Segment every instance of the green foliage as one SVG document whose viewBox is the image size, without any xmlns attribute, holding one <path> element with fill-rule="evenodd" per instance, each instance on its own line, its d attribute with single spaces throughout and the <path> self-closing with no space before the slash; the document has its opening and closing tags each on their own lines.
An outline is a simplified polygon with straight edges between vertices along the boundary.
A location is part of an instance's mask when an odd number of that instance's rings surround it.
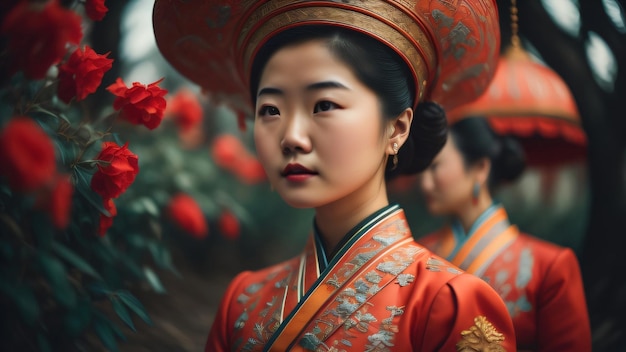
<svg viewBox="0 0 626 352">
<path fill-rule="evenodd" d="M 94 159 L 100 150 L 101 142 L 118 138 L 111 131 L 112 118 L 105 114 L 94 122 L 80 112 L 90 107 L 85 102 L 66 105 L 59 102 L 55 96 L 56 78 L 47 78 L 41 81 L 29 81 L 18 73 L 0 88 L 0 131 L 16 116 L 22 115 L 32 119 L 45 131 L 54 145 L 58 173 L 70 175 L 74 191 L 71 197 L 71 215 L 68 227 L 61 228 L 55 227 L 51 209 L 39 205 L 46 189 L 24 192 L 18 192 L 11 189 L 5 179 L 0 178 L 0 308 L 3 312 L 0 324 L 0 338 L 4 347 L 10 350 L 33 349 L 43 351 L 65 350 L 75 348 L 91 334 L 95 334 L 108 350 L 117 351 L 119 342 L 124 340 L 119 324 L 125 324 L 135 331 L 136 327 L 131 318 L 132 313 L 148 324 L 153 323 L 141 302 L 127 290 L 144 281 L 157 292 L 165 292 L 155 269 L 174 270 L 168 247 L 162 236 L 154 236 L 154 229 L 161 226 L 160 212 L 151 198 L 142 199 L 143 204 L 153 204 L 135 209 L 129 214 L 120 214 L 120 225 L 116 220 L 106 236 L 98 236 L 100 216 L 112 216 L 103 206 L 103 200 L 91 187 L 91 179 L 100 162 Z M 125 223 L 124 219 L 135 217 L 154 223 L 155 228 L 146 228 L 143 222 Z M 112 312 L 121 319 L 118 323 L 110 319 Z M 130 209 L 121 204 L 120 213 Z"/>
</svg>

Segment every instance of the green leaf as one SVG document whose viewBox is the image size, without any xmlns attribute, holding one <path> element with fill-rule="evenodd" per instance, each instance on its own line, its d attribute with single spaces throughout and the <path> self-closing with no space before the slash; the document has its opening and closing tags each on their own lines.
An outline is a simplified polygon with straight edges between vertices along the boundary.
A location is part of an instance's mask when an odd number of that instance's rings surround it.
<svg viewBox="0 0 626 352">
<path fill-rule="evenodd" d="M 81 195 L 99 211 L 106 216 L 112 216 L 104 207 L 102 197 L 96 193 L 91 189 L 90 182 L 92 176 L 89 171 L 83 168 L 79 167 L 75 167 L 73 172 L 74 178 L 74 183 L 77 189 Z"/>
<path fill-rule="evenodd" d="M 90 283 L 87 287 L 91 292 L 95 294 L 99 297 L 103 297 L 106 295 L 112 294 L 113 293 L 104 282 L 92 282 L 94 283 Z"/>
<path fill-rule="evenodd" d="M 45 253 L 41 253 L 38 257 L 41 270 L 53 289 L 53 294 L 57 301 L 63 306 L 67 308 L 75 307 L 76 303 L 76 293 L 68 280 L 66 271 L 64 265 L 57 259 Z"/>
<path fill-rule="evenodd" d="M 145 247 L 148 241 L 146 239 L 143 235 L 136 233 L 133 232 L 129 232 L 124 235 L 125 239 L 130 247 L 139 250 Z"/>
<path fill-rule="evenodd" d="M 151 253 L 156 264 L 161 268 L 170 270 L 176 274 L 179 275 L 176 269 L 173 264 L 171 254 L 166 246 L 159 242 L 152 241 L 148 243 L 148 247 Z"/>
<path fill-rule="evenodd" d="M 37 112 L 41 113 L 45 115 L 48 115 L 52 117 L 57 118 L 59 117 L 59 114 L 56 113 L 51 111 L 44 108 L 39 105 L 34 105 L 32 109 L 33 112 Z"/>
<path fill-rule="evenodd" d="M 119 290 L 121 291 L 117 291 L 117 295 L 120 300 L 138 316 L 145 322 L 150 325 L 154 324 L 151 319 L 146 312 L 145 309 L 139 300 L 135 297 L 128 291 L 124 290 Z"/>
<path fill-rule="evenodd" d="M 64 331 L 71 337 L 75 338 L 83 334 L 90 324 L 92 317 L 92 307 L 90 298 L 86 297 L 80 297 L 75 308 L 68 310 L 67 314 L 64 316 L 63 321 Z"/>
<path fill-rule="evenodd" d="M 103 280 L 101 276 L 97 273 L 93 267 L 82 258 L 78 255 L 68 248 L 57 242 L 52 242 L 52 249 L 61 257 L 74 266 L 79 270 L 99 280 Z"/>
<path fill-rule="evenodd" d="M 49 217 L 45 214 L 41 212 L 36 212 L 38 213 L 33 214 L 32 225 L 33 231 L 38 244 L 38 248 L 49 248 L 52 243 L 53 238 L 54 234 L 54 227 L 53 227 Z"/>
<path fill-rule="evenodd" d="M 110 321 L 103 317 L 98 317 L 94 322 L 94 328 L 96 333 L 107 349 L 113 352 L 119 351 L 118 349 L 116 340 L 114 334 L 114 330 Z"/>
<path fill-rule="evenodd" d="M 39 305 L 34 294 L 30 288 L 30 287 L 23 285 L 15 285 L 2 278 L 0 281 L 0 291 L 13 300 L 16 307 L 25 323 L 30 326 L 34 326 L 38 319 L 40 314 Z"/>
<path fill-rule="evenodd" d="M 155 291 L 156 292 L 161 294 L 166 293 L 166 291 L 156 273 L 150 268 L 146 266 L 144 266 L 144 271 L 145 277 L 148 282 Z"/>
<path fill-rule="evenodd" d="M 117 338 L 123 341 L 126 341 L 126 337 L 122 332 L 119 327 L 115 324 L 111 323 L 110 327 Z"/>
<path fill-rule="evenodd" d="M 131 258 L 127 256 L 123 256 L 120 260 L 126 268 L 128 272 L 134 276 L 135 278 L 139 279 L 143 278 L 143 271 L 142 271 L 140 266 Z"/>
<path fill-rule="evenodd" d="M 52 352 L 51 346 L 50 345 L 47 339 L 43 334 L 39 333 L 37 336 L 37 342 L 39 347 L 39 351 L 44 352 Z"/>
<path fill-rule="evenodd" d="M 113 296 L 110 299 L 112 303 L 113 307 L 113 308 L 116 313 L 122 320 L 122 321 L 134 331 L 136 331 L 136 329 L 133 322 L 129 312 L 128 310 L 121 301 L 117 298 Z"/>
</svg>

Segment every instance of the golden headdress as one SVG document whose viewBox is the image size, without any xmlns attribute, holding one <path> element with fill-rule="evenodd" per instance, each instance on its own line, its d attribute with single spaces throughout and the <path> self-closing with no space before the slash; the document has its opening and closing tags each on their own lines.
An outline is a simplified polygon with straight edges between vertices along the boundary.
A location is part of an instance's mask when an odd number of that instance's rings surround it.
<svg viewBox="0 0 626 352">
<path fill-rule="evenodd" d="M 424 100 L 434 101 L 449 109 L 470 101 L 482 93 L 494 74 L 500 46 L 500 35 L 496 2 L 492 0 L 324 0 L 155 0 L 153 16 L 154 30 L 158 47 L 168 61 L 184 75 L 207 91 L 240 104 L 249 104 L 248 84 L 252 63 L 261 46 L 277 33 L 293 27 L 307 25 L 327 25 L 348 28 L 367 34 L 389 46 L 403 58 L 410 68 L 416 83 L 416 102 Z"/>
</svg>

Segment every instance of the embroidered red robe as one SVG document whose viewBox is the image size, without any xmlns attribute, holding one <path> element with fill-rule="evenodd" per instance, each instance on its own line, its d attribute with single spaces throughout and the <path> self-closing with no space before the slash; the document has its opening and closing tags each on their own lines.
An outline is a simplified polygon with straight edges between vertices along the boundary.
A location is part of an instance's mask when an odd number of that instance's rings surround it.
<svg viewBox="0 0 626 352">
<path fill-rule="evenodd" d="M 240 273 L 229 285 L 218 311 L 206 345 L 206 351 L 422 351 L 515 351 L 515 339 L 512 323 L 504 304 L 495 291 L 482 280 L 462 272 L 415 242 L 411 234 L 403 211 L 396 204 L 382 209 L 366 219 L 348 234 L 342 246 L 327 264 L 323 258 L 324 253 L 313 236 L 300 256 L 260 271 Z"/>
<path fill-rule="evenodd" d="M 482 278 L 496 290 L 504 301 L 513 320 L 516 334 L 518 351 L 591 351 L 591 334 L 582 280 L 578 262 L 572 249 L 564 248 L 519 232 L 516 226 L 510 224 L 505 209 L 495 204 L 480 217 L 466 235 L 457 222 L 417 241 L 467 272 Z"/>
</svg>

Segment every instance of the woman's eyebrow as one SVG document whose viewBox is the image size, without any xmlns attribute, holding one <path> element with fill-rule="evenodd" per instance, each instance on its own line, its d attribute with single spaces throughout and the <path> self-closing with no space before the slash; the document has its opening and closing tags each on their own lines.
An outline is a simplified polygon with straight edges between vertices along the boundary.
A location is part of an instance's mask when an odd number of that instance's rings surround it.
<svg viewBox="0 0 626 352">
<path fill-rule="evenodd" d="M 342 84 L 336 81 L 321 81 L 323 82 L 318 82 L 310 84 L 306 88 L 307 91 L 310 91 L 326 89 L 344 89 L 349 90 L 349 88 Z M 257 97 L 264 95 L 284 95 L 283 90 L 273 87 L 266 87 L 259 90 Z"/>
<path fill-rule="evenodd" d="M 346 89 L 349 90 L 349 88 L 342 84 L 336 81 L 321 81 L 323 82 L 319 82 L 311 84 L 306 87 L 306 90 L 310 91 L 313 90 L 318 90 L 332 88 Z"/>
<path fill-rule="evenodd" d="M 257 97 L 259 97 L 263 95 L 284 95 L 284 92 L 280 89 L 271 87 L 267 87 L 259 90 Z"/>
</svg>

